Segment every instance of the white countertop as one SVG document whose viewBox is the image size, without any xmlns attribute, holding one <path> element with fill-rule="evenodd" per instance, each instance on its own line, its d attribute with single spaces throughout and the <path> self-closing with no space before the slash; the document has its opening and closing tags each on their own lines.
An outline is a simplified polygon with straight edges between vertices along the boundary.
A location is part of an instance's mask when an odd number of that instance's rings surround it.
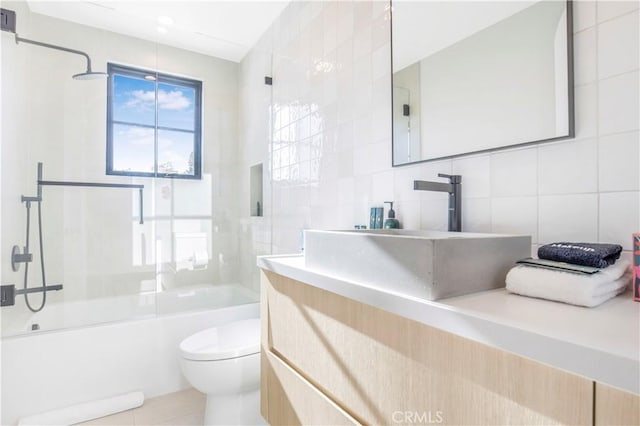
<svg viewBox="0 0 640 426">
<path fill-rule="evenodd" d="M 476 293 L 435 301 L 428 301 L 374 288 L 364 284 L 351 282 L 314 271 L 305 267 L 304 257 L 300 255 L 266 256 L 257 258 L 259 267 L 276 273 L 422 323 L 485 344 L 636 394 L 640 394 L 640 303 L 633 301 L 630 291 L 595 308 L 584 308 L 561 303 L 519 296 L 500 289 Z"/>
</svg>

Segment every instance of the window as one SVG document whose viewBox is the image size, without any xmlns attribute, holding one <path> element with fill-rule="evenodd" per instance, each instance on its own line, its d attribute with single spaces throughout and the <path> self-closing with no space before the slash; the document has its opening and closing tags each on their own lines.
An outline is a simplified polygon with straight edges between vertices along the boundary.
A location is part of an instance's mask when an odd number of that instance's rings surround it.
<svg viewBox="0 0 640 426">
<path fill-rule="evenodd" d="M 194 179 L 201 179 L 201 100 L 202 82 L 108 63 L 107 149 L 107 174 L 116 175 L 183 178 Z"/>
</svg>

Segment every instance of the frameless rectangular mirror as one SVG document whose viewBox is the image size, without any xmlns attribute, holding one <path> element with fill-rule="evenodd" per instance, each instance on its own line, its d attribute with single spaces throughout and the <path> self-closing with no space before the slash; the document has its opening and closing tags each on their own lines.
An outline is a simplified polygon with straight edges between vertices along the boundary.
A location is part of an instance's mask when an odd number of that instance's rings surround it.
<svg viewBox="0 0 640 426">
<path fill-rule="evenodd" d="M 393 125 L 393 162 L 394 166 L 571 137 L 574 136 L 572 46 L 572 13 L 570 1 L 397 1 L 392 1 Z"/>
</svg>

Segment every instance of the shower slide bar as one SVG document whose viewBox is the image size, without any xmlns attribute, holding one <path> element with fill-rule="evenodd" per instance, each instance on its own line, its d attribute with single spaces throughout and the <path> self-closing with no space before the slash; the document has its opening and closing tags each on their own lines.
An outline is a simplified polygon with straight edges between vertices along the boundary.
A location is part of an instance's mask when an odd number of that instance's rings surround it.
<svg viewBox="0 0 640 426">
<path fill-rule="evenodd" d="M 37 197 L 30 197 L 22 196 L 22 202 L 33 201 L 37 202 L 42 200 L 42 186 L 58 186 L 81 187 L 119 188 L 139 189 L 139 223 L 143 225 L 143 193 L 144 185 L 140 184 L 118 184 L 106 183 L 84 182 L 54 181 L 42 180 L 42 169 L 43 163 L 39 162 L 37 172 L 37 183 L 38 187 L 37 192 Z"/>
</svg>

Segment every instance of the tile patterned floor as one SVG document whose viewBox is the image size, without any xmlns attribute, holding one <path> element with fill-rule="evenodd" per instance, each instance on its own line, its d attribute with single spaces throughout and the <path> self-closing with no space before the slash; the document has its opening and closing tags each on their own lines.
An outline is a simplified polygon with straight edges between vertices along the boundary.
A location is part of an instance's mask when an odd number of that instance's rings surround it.
<svg viewBox="0 0 640 426">
<path fill-rule="evenodd" d="M 88 421 L 79 425 L 105 426 L 156 426 L 160 425 L 171 426 L 181 426 L 202 425 L 203 421 L 206 399 L 205 395 L 193 389 L 182 391 L 157 397 L 146 400 L 141 407 L 112 415 Z"/>
</svg>

